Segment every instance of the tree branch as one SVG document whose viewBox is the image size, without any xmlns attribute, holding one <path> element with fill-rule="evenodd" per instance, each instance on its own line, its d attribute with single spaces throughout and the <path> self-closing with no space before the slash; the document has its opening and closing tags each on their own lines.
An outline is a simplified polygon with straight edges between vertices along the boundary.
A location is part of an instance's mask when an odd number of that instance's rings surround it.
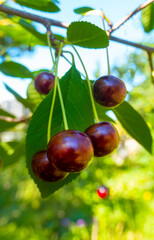
<svg viewBox="0 0 154 240">
<path fill-rule="evenodd" d="M 139 6 L 132 12 L 130 13 L 126 16 L 118 23 L 109 30 L 110 34 L 117 29 L 122 25 L 133 16 L 138 12 L 153 2 L 153 0 L 149 0 Z"/>
<path fill-rule="evenodd" d="M 25 123 L 30 121 L 31 117 L 25 118 L 24 117 L 18 118 L 14 118 L 2 116 L 0 116 L 0 120 L 3 120 L 7 122 L 16 123 Z"/>
<path fill-rule="evenodd" d="M 151 74 L 152 82 L 154 85 L 154 71 L 152 59 L 152 54 L 148 52 L 149 64 L 150 64 Z"/>
<path fill-rule="evenodd" d="M 0 4 L 0 11 L 9 14 L 14 15 L 31 20 L 37 22 L 41 23 L 42 24 L 48 29 L 51 25 L 63 28 L 67 28 L 69 25 L 69 24 L 47 18 L 43 17 L 33 14 L 23 11 L 22 11 L 8 7 L 3 4 Z M 150 47 L 135 43 L 118 38 L 111 36 L 109 36 L 109 39 L 113 41 L 114 41 L 128 45 L 138 48 L 139 48 L 146 51 L 151 53 L 154 52 L 154 48 Z M 144 4 L 144 6 L 148 3 L 149 5 L 151 1 L 152 0 L 148 1 Z M 138 6 L 137 10 L 139 8 Z M 140 7 L 141 9 L 141 6 Z M 143 9 L 143 6 L 142 7 Z"/>
<path fill-rule="evenodd" d="M 140 44 L 129 41 L 115 37 L 111 36 L 109 36 L 109 39 L 116 42 L 125 44 L 126 45 L 127 45 L 141 49 L 147 51 L 149 53 L 153 53 L 154 52 L 154 48 L 152 47 L 147 46 Z"/>
<path fill-rule="evenodd" d="M 3 4 L 0 4 L 0 11 L 5 13 L 18 16 L 24 18 L 37 22 L 41 23 L 42 24 L 47 28 L 48 28 L 52 25 L 63 28 L 67 28 L 69 24 L 65 23 L 51 19 L 43 17 L 33 14 L 23 11 L 15 9 L 8 7 Z"/>
</svg>

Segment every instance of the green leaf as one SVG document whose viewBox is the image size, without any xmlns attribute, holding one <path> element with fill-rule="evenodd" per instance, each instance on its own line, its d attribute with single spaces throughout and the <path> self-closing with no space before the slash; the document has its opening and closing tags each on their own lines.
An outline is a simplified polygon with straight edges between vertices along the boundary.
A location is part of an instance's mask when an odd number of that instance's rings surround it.
<svg viewBox="0 0 154 240">
<path fill-rule="evenodd" d="M 23 0 L 15 0 L 15 2 L 23 6 L 37 10 L 47 12 L 56 12 L 60 11 L 60 9 L 55 3 L 50 0 L 39 0 L 35 1 Z"/>
<path fill-rule="evenodd" d="M 25 108 L 30 108 L 28 109 L 33 110 L 33 106 L 31 102 L 28 100 L 23 98 L 16 92 L 6 84 L 4 84 L 6 88 L 19 102 L 25 106 Z"/>
<path fill-rule="evenodd" d="M 12 77 L 25 78 L 32 78 L 33 76 L 31 72 L 24 66 L 18 63 L 11 61 L 7 61 L 9 62 L 2 62 L 0 65 L 0 71 L 4 74 Z"/>
<path fill-rule="evenodd" d="M 10 113 L 5 110 L 1 108 L 0 109 L 0 116 L 4 116 L 14 118 L 16 117 L 11 113 Z"/>
<path fill-rule="evenodd" d="M 97 26 L 88 22 L 78 21 L 80 22 L 74 22 L 70 24 L 67 30 L 67 40 L 72 44 L 83 47 L 88 48 L 106 48 L 109 44 L 109 40 L 107 35 L 106 32 Z"/>
<path fill-rule="evenodd" d="M 45 95 L 39 94 L 37 90 L 35 89 L 34 85 L 34 81 L 31 81 L 31 82 L 28 87 L 27 90 L 27 100 L 34 106 L 32 107 L 34 112 L 35 108 L 36 110 L 36 108 L 45 97 Z"/>
<path fill-rule="evenodd" d="M 114 109 L 113 110 L 113 111 L 120 122 L 126 131 L 139 143 L 149 152 L 152 153 L 152 137 L 149 128 L 144 120 L 140 114 L 127 102 L 123 102 L 121 105 Z"/>
<path fill-rule="evenodd" d="M 15 126 L 19 124 L 20 123 L 15 122 L 11 122 L 1 119 L 0 120 L 0 132 L 4 132 L 10 129 L 15 127 Z"/>
<path fill-rule="evenodd" d="M 115 122 L 112 118 L 107 115 L 108 109 L 102 106 L 96 102 L 95 103 L 95 104 L 97 112 L 99 119 L 100 123 L 102 121 L 106 121 L 114 123 Z"/>
<path fill-rule="evenodd" d="M 35 36 L 41 43 L 41 45 L 47 45 L 47 38 L 46 34 L 41 34 L 43 33 L 38 32 L 32 24 L 33 23 L 31 23 L 24 19 L 16 18 L 12 17 L 14 18 L 11 18 L 11 20 L 17 23 L 21 26 L 26 30 L 31 33 L 33 37 Z"/>
<path fill-rule="evenodd" d="M 146 8 L 145 7 L 142 11 L 142 15 L 141 18 L 142 24 L 144 28 L 144 31 L 148 33 L 149 32 L 153 30 L 154 28 L 154 3 L 149 4 Z"/>
<path fill-rule="evenodd" d="M 92 10 L 94 10 L 94 8 L 88 7 L 82 7 L 74 9 L 74 12 L 83 16 L 88 12 Z"/>
<path fill-rule="evenodd" d="M 47 133 L 48 121 L 53 93 L 53 89 L 49 94 L 40 104 L 34 114 L 30 122 L 27 134 L 26 143 L 26 152 L 27 166 L 30 174 L 33 179 L 37 185 L 41 193 L 42 197 L 46 197 L 74 179 L 80 174 L 70 174 L 66 179 L 53 183 L 46 183 L 36 177 L 33 172 L 31 168 L 31 163 L 33 155 L 38 151 L 47 149 Z M 81 79 L 80 74 L 73 65 L 68 72 L 64 75 L 60 81 L 60 86 L 61 86 L 68 123 L 70 129 L 76 129 L 74 130 L 84 131 L 89 125 L 94 123 L 94 119 L 90 101 L 88 89 L 83 80 Z M 53 115 L 51 130 L 51 136 L 64 129 L 60 103 L 57 95 Z"/>
<path fill-rule="evenodd" d="M 0 145 L 0 158 L 2 162 L 3 168 L 7 167 L 13 164 L 21 159 L 24 155 L 24 151 L 25 145 L 23 141 L 15 141 L 13 142 L 1 142 Z"/>
</svg>

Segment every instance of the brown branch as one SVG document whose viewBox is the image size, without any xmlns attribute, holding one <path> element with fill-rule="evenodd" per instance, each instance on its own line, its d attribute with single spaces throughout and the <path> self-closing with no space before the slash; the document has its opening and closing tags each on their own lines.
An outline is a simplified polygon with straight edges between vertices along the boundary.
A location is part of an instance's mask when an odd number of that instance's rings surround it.
<svg viewBox="0 0 154 240">
<path fill-rule="evenodd" d="M 41 23 L 42 24 L 47 28 L 48 28 L 52 25 L 63 28 L 67 28 L 69 24 L 65 23 L 51 19 L 43 17 L 33 14 L 23 11 L 8 7 L 3 4 L 0 4 L 0 11 L 5 13 L 18 16 L 24 18 L 37 22 Z"/>
<path fill-rule="evenodd" d="M 127 45 L 141 49 L 147 51 L 149 53 L 153 53 L 154 52 L 154 48 L 152 47 L 147 46 L 140 44 L 129 41 L 115 37 L 111 36 L 109 36 L 109 39 L 116 42 L 125 44 L 126 45 Z"/>
<path fill-rule="evenodd" d="M 132 12 L 130 13 L 126 16 L 118 23 L 109 30 L 110 34 L 111 33 L 117 29 L 122 25 L 129 19 L 141 10 L 143 9 L 153 2 L 153 0 L 149 0 L 139 6 Z"/>
<path fill-rule="evenodd" d="M 57 21 L 47 18 L 36 15 L 26 12 L 15 9 L 8 7 L 3 4 L 0 4 L 0 11 L 9 14 L 18 16 L 24 18 L 29 19 L 33 21 L 38 22 L 42 24 L 48 29 L 51 25 L 63 28 L 67 28 L 69 25 L 69 24 L 61 22 L 62 21 Z M 114 41 L 128 45 L 136 47 L 151 53 L 154 52 L 154 48 L 150 47 L 135 43 L 118 38 L 110 36 L 109 35 L 110 40 Z"/>
<path fill-rule="evenodd" d="M 24 117 L 18 118 L 14 118 L 2 116 L 0 116 L 0 120 L 3 120 L 7 122 L 16 123 L 25 123 L 30 121 L 31 117 L 25 118 Z"/>
<path fill-rule="evenodd" d="M 149 64 L 150 64 L 151 74 L 152 82 L 154 85 L 154 71 L 152 59 L 152 54 L 148 52 Z"/>
</svg>

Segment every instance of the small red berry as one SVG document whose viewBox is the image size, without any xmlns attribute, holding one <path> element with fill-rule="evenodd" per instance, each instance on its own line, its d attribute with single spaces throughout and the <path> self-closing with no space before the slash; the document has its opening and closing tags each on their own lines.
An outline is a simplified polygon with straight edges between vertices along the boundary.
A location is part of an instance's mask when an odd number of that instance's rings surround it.
<svg viewBox="0 0 154 240">
<path fill-rule="evenodd" d="M 103 185 L 97 189 L 97 193 L 100 198 L 107 198 L 109 195 L 109 189 L 105 186 Z"/>
<path fill-rule="evenodd" d="M 45 151 L 38 151 L 34 156 L 32 160 L 32 168 L 36 176 L 44 181 L 51 182 L 59 181 L 60 180 L 65 178 L 68 174 L 68 173 L 62 171 L 52 166 L 52 165 L 49 161 L 47 157 L 47 152 Z"/>
<path fill-rule="evenodd" d="M 37 91 L 41 94 L 48 94 L 50 91 L 54 86 L 55 79 L 55 75 L 51 74 L 53 73 L 47 72 L 42 72 L 40 73 L 35 77 L 34 82 L 35 87 Z"/>
</svg>

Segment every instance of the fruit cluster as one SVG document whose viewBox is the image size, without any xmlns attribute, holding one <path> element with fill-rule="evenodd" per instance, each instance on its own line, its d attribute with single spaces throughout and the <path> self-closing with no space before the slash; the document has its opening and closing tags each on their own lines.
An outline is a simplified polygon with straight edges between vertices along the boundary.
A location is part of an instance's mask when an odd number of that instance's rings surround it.
<svg viewBox="0 0 154 240">
<path fill-rule="evenodd" d="M 110 154 L 113 150 L 117 148 L 119 143 L 119 135 L 117 130 L 113 124 L 108 122 L 100 122 L 92 125 L 87 128 L 84 133 L 79 131 L 73 130 L 65 130 L 58 133 L 50 139 L 46 150 L 37 152 L 34 156 L 32 160 L 32 168 L 36 176 L 44 181 L 53 182 L 58 181 L 65 178 L 70 172 L 79 172 L 86 168 L 92 162 L 93 156 L 100 157 Z M 103 76 L 96 80 L 93 86 L 93 95 L 95 100 L 100 104 L 106 107 L 111 108 L 116 107 L 124 101 L 126 94 L 126 88 L 123 82 L 119 79 L 113 76 L 109 75 L 110 76 Z M 47 73 L 43 72 L 38 75 L 35 79 L 35 86 L 37 90 L 41 93 L 46 93 L 50 91 L 54 84 L 54 75 Z"/>
</svg>

